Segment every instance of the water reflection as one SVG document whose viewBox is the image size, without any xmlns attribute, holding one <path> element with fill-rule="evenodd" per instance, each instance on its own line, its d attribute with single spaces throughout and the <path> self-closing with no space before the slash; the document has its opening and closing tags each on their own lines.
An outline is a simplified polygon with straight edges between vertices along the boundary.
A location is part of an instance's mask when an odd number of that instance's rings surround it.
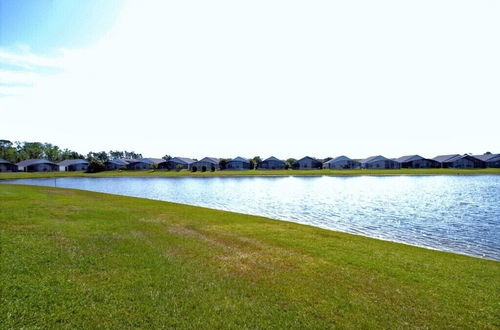
<svg viewBox="0 0 500 330">
<path fill-rule="evenodd" d="M 169 201 L 264 216 L 373 237 L 479 256 L 500 260 L 500 176 L 408 176 L 386 177 L 361 176 L 357 177 L 338 177 L 214 178 L 67 178 L 14 180 L 9 182 L 74 188 Z"/>
</svg>

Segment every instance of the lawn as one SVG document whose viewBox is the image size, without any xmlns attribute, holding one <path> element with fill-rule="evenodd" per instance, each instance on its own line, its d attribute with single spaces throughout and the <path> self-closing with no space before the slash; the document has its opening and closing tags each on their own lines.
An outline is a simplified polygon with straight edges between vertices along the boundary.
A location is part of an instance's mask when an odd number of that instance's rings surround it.
<svg viewBox="0 0 500 330">
<path fill-rule="evenodd" d="M 58 177 L 114 177 L 131 176 L 172 177 L 187 176 L 191 177 L 250 176 L 319 176 L 324 175 L 335 176 L 384 175 L 472 175 L 491 174 L 500 175 L 500 168 L 488 168 L 484 169 L 386 169 L 372 170 L 360 169 L 348 170 L 333 170 L 329 169 L 313 170 L 252 170 L 232 171 L 228 170 L 211 172 L 193 172 L 185 170 L 179 171 L 154 170 L 138 171 L 131 170 L 129 171 L 106 171 L 97 173 L 71 172 L 41 172 L 36 173 L 16 172 L 12 173 L 6 172 L 0 173 L 0 180 L 5 179 L 37 178 Z"/>
<path fill-rule="evenodd" d="M 0 324 L 5 328 L 287 328 L 299 329 L 328 328 L 483 328 L 495 329 L 499 328 L 500 262 L 425 249 L 258 217 L 158 201 L 58 188 L 8 185 L 0 185 Z"/>
</svg>

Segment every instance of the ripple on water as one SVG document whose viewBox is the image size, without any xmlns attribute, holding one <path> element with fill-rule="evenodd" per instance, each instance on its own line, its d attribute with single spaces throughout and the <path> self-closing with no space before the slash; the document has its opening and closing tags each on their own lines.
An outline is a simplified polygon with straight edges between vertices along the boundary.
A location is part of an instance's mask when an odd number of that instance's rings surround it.
<svg viewBox="0 0 500 330">
<path fill-rule="evenodd" d="M 281 219 L 341 231 L 421 246 L 500 260 L 500 176 L 440 176 L 354 177 L 316 177 L 246 178 L 70 178 L 13 180 L 4 182 L 53 186 L 81 189 L 183 203 Z"/>
</svg>

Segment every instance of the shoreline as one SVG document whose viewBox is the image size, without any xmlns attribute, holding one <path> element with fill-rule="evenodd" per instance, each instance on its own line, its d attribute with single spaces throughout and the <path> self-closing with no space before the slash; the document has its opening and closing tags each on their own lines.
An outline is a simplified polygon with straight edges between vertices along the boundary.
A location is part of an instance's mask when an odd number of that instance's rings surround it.
<svg viewBox="0 0 500 330">
<path fill-rule="evenodd" d="M 74 172 L 4 172 L 0 173 L 0 180 L 7 180 L 33 178 L 87 177 L 192 177 L 196 178 L 207 177 L 286 177 L 290 176 L 305 177 L 328 176 L 343 177 L 366 176 L 421 176 L 430 175 L 434 176 L 445 175 L 500 175 L 500 168 L 487 168 L 485 169 L 389 169 L 367 170 L 275 170 L 255 170 L 233 171 L 228 170 L 212 172 L 191 172 L 186 170 L 178 171 L 149 170 L 143 171 L 105 171 L 96 173 Z"/>
<path fill-rule="evenodd" d="M 268 216 L 247 213 L 243 213 L 234 211 L 192 204 L 181 203 L 173 201 L 143 197 L 132 196 L 121 194 L 116 194 L 76 188 L 56 187 L 41 185 L 20 184 L 12 183 L 8 183 L 4 185 L 26 186 L 44 188 L 51 188 L 69 190 L 73 190 L 121 197 L 143 199 L 145 200 L 175 204 L 180 206 L 193 207 L 216 211 L 232 213 L 238 215 L 243 216 L 258 217 L 267 219 L 271 221 L 276 221 L 310 227 L 325 230 L 336 233 L 351 235 L 371 239 L 399 244 L 428 250 L 465 256 L 485 260 L 500 262 L 500 258 L 496 259 L 491 257 L 477 255 L 450 250 L 445 250 L 429 246 L 421 245 L 418 244 L 372 236 L 364 235 L 363 234 L 350 231 L 343 231 L 336 229 L 329 228 L 325 226 L 316 226 L 312 224 L 286 219 L 273 218 Z M 54 179 L 52 178 L 40 178 L 43 179 Z M 0 186 L 5 184 L 2 184 L 0 179 Z M 136 177 L 140 179 L 144 177 Z"/>
</svg>

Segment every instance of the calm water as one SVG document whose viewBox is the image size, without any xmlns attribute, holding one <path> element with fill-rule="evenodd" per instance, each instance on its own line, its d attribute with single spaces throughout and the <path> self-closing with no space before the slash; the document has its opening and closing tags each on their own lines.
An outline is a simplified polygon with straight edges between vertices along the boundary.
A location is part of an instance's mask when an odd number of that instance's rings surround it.
<svg viewBox="0 0 500 330">
<path fill-rule="evenodd" d="M 65 187 L 169 201 L 263 216 L 394 241 L 500 260 L 500 176 L 419 176 L 367 177 L 309 177 L 249 178 L 69 178 L 12 180 L 11 183 Z"/>
</svg>

